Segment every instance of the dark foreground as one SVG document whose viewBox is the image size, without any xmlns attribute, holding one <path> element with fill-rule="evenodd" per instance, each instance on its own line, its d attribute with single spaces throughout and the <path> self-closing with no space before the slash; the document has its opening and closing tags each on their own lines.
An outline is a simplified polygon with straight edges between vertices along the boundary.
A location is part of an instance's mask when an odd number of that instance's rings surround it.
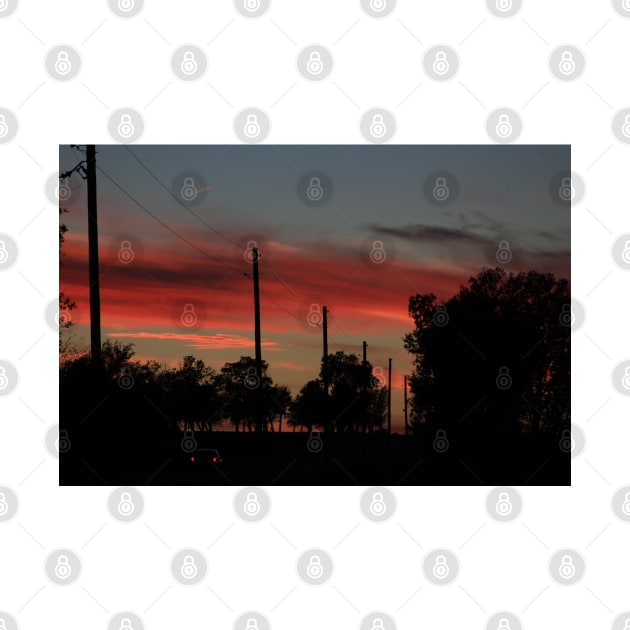
<svg viewBox="0 0 630 630">
<path fill-rule="evenodd" d="M 469 439 L 461 443 L 451 438 L 445 452 L 436 452 L 432 440 L 413 436 L 378 434 L 336 434 L 314 438 L 307 433 L 246 433 L 211 432 L 194 434 L 198 448 L 217 448 L 223 459 L 222 466 L 193 467 L 190 461 L 191 454 L 182 448 L 182 432 L 159 439 L 125 440 L 124 436 L 82 444 L 80 440 L 73 440 L 69 449 L 60 455 L 60 485 L 395 485 L 570 485 L 570 454 L 562 449 L 558 436 L 528 436 L 491 442 L 486 439 L 473 444 Z"/>
</svg>

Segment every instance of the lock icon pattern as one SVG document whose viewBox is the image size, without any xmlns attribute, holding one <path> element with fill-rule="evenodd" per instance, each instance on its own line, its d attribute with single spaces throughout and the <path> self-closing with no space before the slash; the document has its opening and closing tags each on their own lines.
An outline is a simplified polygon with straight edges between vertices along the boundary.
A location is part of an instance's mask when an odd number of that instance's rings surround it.
<svg viewBox="0 0 630 630">
<path fill-rule="evenodd" d="M 134 380 L 131 374 L 131 370 L 129 366 L 125 366 L 121 368 L 120 374 L 118 380 L 118 384 L 121 389 L 126 390 L 131 389 L 134 384 Z"/>
<path fill-rule="evenodd" d="M 571 304 L 564 304 L 562 307 L 562 311 L 559 318 L 561 324 L 567 327 L 574 326 L 576 318 L 571 306 Z"/>
<path fill-rule="evenodd" d="M 194 182 L 194 178 L 190 177 L 186 177 L 180 192 L 182 198 L 187 201 L 193 201 L 197 196 L 198 192 Z"/>
<path fill-rule="evenodd" d="M 260 513 L 261 507 L 257 494 L 255 492 L 251 492 L 247 494 L 246 500 L 244 504 L 244 509 L 245 513 L 249 516 L 255 516 Z"/>
<path fill-rule="evenodd" d="M 261 4 L 260 0 L 245 0 L 244 4 L 244 8 L 248 11 L 250 12 L 254 12 L 260 9 Z"/>
<path fill-rule="evenodd" d="M 248 263 L 252 264 L 256 261 L 257 257 L 257 241 L 251 240 L 247 242 L 247 247 L 244 253 L 244 258 Z"/>
<path fill-rule="evenodd" d="M 8 135 L 9 130 L 8 126 L 6 122 L 6 116 L 2 114 L 1 116 L 0 114 L 0 138 L 2 138 Z"/>
<path fill-rule="evenodd" d="M 319 201 L 323 198 L 324 192 L 321 182 L 320 177 L 311 177 L 309 183 L 306 193 L 308 198 L 312 201 Z"/>
<path fill-rule="evenodd" d="M 58 556 L 56 564 L 54 570 L 56 577 L 63 580 L 68 579 L 71 575 L 72 569 L 69 563 L 69 560 L 67 555 L 62 554 Z"/>
<path fill-rule="evenodd" d="M 511 626 L 508 619 L 506 618 L 501 618 L 498 623 L 497 630 L 511 630 Z"/>
<path fill-rule="evenodd" d="M 567 453 L 573 451 L 575 447 L 575 443 L 570 430 L 566 429 L 562 431 L 562 435 L 559 446 L 563 452 Z"/>
<path fill-rule="evenodd" d="M 436 452 L 441 453 L 445 452 L 449 447 L 449 442 L 446 436 L 446 431 L 442 429 L 437 429 L 433 444 L 433 447 Z"/>
<path fill-rule="evenodd" d="M 437 177 L 435 183 L 433 190 L 433 196 L 435 200 L 440 201 L 446 201 L 450 195 L 450 191 L 447 185 L 445 177 Z"/>
<path fill-rule="evenodd" d="M 54 67 L 57 74 L 64 76 L 70 73 L 72 69 L 72 65 L 69 58 L 67 51 L 59 51 L 57 57 Z"/>
<path fill-rule="evenodd" d="M 512 379 L 509 373 L 509 369 L 506 365 L 499 368 L 499 372 L 496 380 L 496 384 L 499 389 L 505 390 L 510 388 L 512 384 Z"/>
<path fill-rule="evenodd" d="M 196 325 L 197 321 L 197 316 L 194 309 L 194 305 L 192 303 L 188 303 L 184 305 L 183 311 L 180 317 L 181 322 L 183 326 L 190 327 Z"/>
<path fill-rule="evenodd" d="M 323 316 L 321 312 L 321 306 L 318 304 L 312 303 L 307 318 L 307 322 L 314 327 L 320 327 L 323 321 Z"/>
<path fill-rule="evenodd" d="M 500 138 L 507 138 L 512 135 L 513 131 L 513 127 L 510 121 L 509 115 L 505 114 L 500 114 L 498 120 L 498 122 L 496 126 L 495 130 L 497 134 Z"/>
<path fill-rule="evenodd" d="M 385 383 L 385 380 L 383 372 L 383 368 L 379 366 L 373 367 L 373 374 L 371 380 L 373 387 L 383 387 Z"/>
<path fill-rule="evenodd" d="M 257 620 L 253 618 L 251 618 L 247 620 L 246 626 L 246 630 L 259 630 L 259 628 Z"/>
<path fill-rule="evenodd" d="M 127 240 L 122 240 L 118 254 L 118 258 L 121 263 L 126 264 L 133 262 L 135 255 L 131 245 L 131 242 Z"/>
<path fill-rule="evenodd" d="M 496 258 L 498 262 L 503 264 L 507 264 L 511 261 L 513 256 L 510 248 L 508 240 L 503 240 L 499 242 L 498 248 L 496 254 Z"/>
<path fill-rule="evenodd" d="M 183 59 L 180 66 L 181 70 L 185 75 L 190 76 L 196 73 L 198 69 L 198 65 L 193 52 L 191 51 L 184 51 Z"/>
<path fill-rule="evenodd" d="M 568 76 L 574 73 L 576 69 L 576 64 L 571 51 L 563 51 L 561 55 L 561 59 L 559 65 L 559 70 L 563 75 Z"/>
<path fill-rule="evenodd" d="M 121 11 L 126 12 L 133 10 L 135 5 L 135 1 L 133 0 L 118 0 L 118 7 Z"/>
<path fill-rule="evenodd" d="M 442 76 L 446 74 L 450 70 L 450 65 L 447 59 L 445 51 L 437 51 L 435 55 L 432 67 L 434 72 L 438 75 Z"/>
<path fill-rule="evenodd" d="M 316 453 L 322 450 L 323 446 L 323 441 L 318 431 L 312 431 L 309 436 L 307 443 L 307 447 L 310 452 Z"/>
<path fill-rule="evenodd" d="M 319 555 L 312 555 L 309 560 L 307 568 L 307 573 L 310 578 L 314 579 L 318 579 L 322 577 L 323 573 L 323 569 Z"/>
<path fill-rule="evenodd" d="M 9 380 L 6 374 L 6 370 L 4 366 L 0 366 L 0 390 L 6 389 L 7 388 L 9 384 Z"/>
<path fill-rule="evenodd" d="M 246 120 L 244 131 L 245 135 L 250 138 L 255 138 L 260 134 L 261 128 L 256 114 L 248 114 Z"/>
<path fill-rule="evenodd" d="M 496 2 L 496 6 L 499 11 L 503 12 L 507 12 L 511 10 L 513 6 L 513 4 L 512 0 L 497 0 Z"/>
<path fill-rule="evenodd" d="M 381 264 L 385 261 L 387 257 L 386 252 L 384 248 L 383 242 L 379 240 L 375 240 L 369 255 L 371 261 L 376 264 Z"/>
<path fill-rule="evenodd" d="M 194 432 L 190 430 L 184 430 L 184 436 L 181 443 L 182 450 L 186 452 L 191 452 L 195 450 L 197 446 L 197 442 L 194 436 Z"/>
<path fill-rule="evenodd" d="M 624 375 L 622 379 L 622 385 L 625 389 L 630 390 L 630 366 L 627 366 L 624 371 Z"/>
<path fill-rule="evenodd" d="M 59 429 L 59 435 L 56 441 L 56 447 L 59 453 L 64 453 L 68 451 L 71 447 L 71 443 L 66 429 Z"/>
<path fill-rule="evenodd" d="M 561 185 L 559 189 L 559 196 L 562 201 L 569 201 L 573 199 L 575 195 L 575 190 L 569 177 L 566 177 L 562 179 Z"/>
<path fill-rule="evenodd" d="M 195 563 L 194 559 L 192 555 L 185 555 L 181 569 L 181 575 L 188 580 L 193 579 L 198 575 L 198 569 Z"/>
<path fill-rule="evenodd" d="M 0 264 L 2 264 L 8 260 L 9 254 L 6 248 L 6 244 L 5 241 L 0 239 Z"/>
<path fill-rule="evenodd" d="M 8 503 L 7 503 L 5 494 L 4 492 L 0 492 L 0 516 L 3 516 L 7 514 L 9 509 Z"/>
<path fill-rule="evenodd" d="M 622 133 L 625 137 L 630 138 L 630 114 L 626 114 L 628 115 L 625 115 L 624 122 L 622 126 Z"/>
<path fill-rule="evenodd" d="M 307 64 L 307 69 L 310 74 L 315 75 L 319 75 L 323 71 L 324 67 L 321 57 L 320 53 L 316 51 L 311 51 Z"/>
<path fill-rule="evenodd" d="M 566 580 L 572 579 L 576 573 L 576 568 L 573 561 L 572 557 L 569 555 L 563 555 L 558 571 L 560 577 Z"/>
<path fill-rule="evenodd" d="M 508 516 L 512 513 L 513 507 L 512 503 L 509 496 L 509 493 L 505 492 L 500 492 L 498 500 L 496 506 L 497 513 L 501 516 Z"/>
<path fill-rule="evenodd" d="M 65 181 L 58 184 L 55 190 L 56 197 L 60 201 L 65 201 L 69 199 L 71 195 L 71 190 L 69 185 Z"/>
<path fill-rule="evenodd" d="M 630 239 L 625 242 L 624 248 L 622 254 L 622 258 L 624 262 L 630 264 Z"/>
<path fill-rule="evenodd" d="M 387 128 L 385 124 L 383 115 L 379 114 L 374 114 L 371 122 L 369 130 L 372 137 L 376 138 L 380 138 L 384 137 L 387 131 Z"/>
<path fill-rule="evenodd" d="M 387 0 L 370 0 L 369 5 L 371 10 L 375 11 L 376 12 L 381 12 L 387 8 Z"/>
<path fill-rule="evenodd" d="M 442 555 L 437 555 L 433 567 L 432 571 L 434 576 L 441 580 L 446 579 L 449 575 L 450 569 L 446 561 L 446 556 Z"/>
<path fill-rule="evenodd" d="M 124 618 L 121 620 L 121 624 L 119 630 L 133 630 L 133 626 L 130 618 Z"/>
<path fill-rule="evenodd" d="M 120 121 L 118 127 L 118 132 L 121 137 L 126 138 L 130 138 L 135 132 L 135 128 L 131 120 L 131 116 L 128 114 L 121 114 Z"/>
<path fill-rule="evenodd" d="M 442 327 L 448 324 L 449 318 L 445 305 L 441 304 L 436 306 L 435 312 L 433 316 L 433 321 L 436 326 Z"/>
<path fill-rule="evenodd" d="M 623 504 L 622 502 L 621 510 L 626 516 L 630 516 L 630 492 L 626 492 L 624 497 Z"/>
<path fill-rule="evenodd" d="M 126 517 L 132 515 L 135 510 L 135 506 L 132 500 L 131 495 L 129 492 L 126 491 L 121 493 L 120 499 L 118 505 L 118 511 L 121 515 Z"/>
<path fill-rule="evenodd" d="M 376 516 L 382 516 L 386 512 L 387 508 L 382 492 L 374 492 L 369 508 L 371 513 Z"/>
<path fill-rule="evenodd" d="M 258 375 L 257 371 L 255 367 L 249 367 L 246 374 L 244 384 L 249 389 L 256 389 L 260 383 L 260 379 Z"/>
</svg>

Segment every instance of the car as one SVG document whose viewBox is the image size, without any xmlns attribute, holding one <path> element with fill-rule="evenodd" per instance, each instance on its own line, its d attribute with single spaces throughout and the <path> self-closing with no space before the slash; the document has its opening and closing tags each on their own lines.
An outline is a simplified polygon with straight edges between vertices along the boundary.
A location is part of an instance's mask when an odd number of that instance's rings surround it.
<svg viewBox="0 0 630 630">
<path fill-rule="evenodd" d="M 192 465 L 197 466 L 220 465 L 224 463 L 218 450 L 201 448 L 196 450 L 190 454 L 189 461 Z"/>
</svg>

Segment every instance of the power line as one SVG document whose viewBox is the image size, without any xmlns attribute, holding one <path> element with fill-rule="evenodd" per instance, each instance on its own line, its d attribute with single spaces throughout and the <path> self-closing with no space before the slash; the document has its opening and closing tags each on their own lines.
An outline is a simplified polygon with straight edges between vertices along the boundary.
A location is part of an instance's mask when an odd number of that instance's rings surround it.
<svg viewBox="0 0 630 630">
<path fill-rule="evenodd" d="M 231 270 L 248 277 L 248 274 L 211 255 L 181 235 L 158 217 L 146 207 L 117 182 L 97 163 L 98 170 L 115 186 L 152 218 L 175 236 L 206 257 L 214 261 Z"/>
<path fill-rule="evenodd" d="M 242 245 L 224 234 L 213 226 L 208 223 L 201 217 L 197 214 L 170 190 L 163 183 L 144 163 L 131 149 L 130 147 L 123 145 L 124 147 L 131 155 L 146 171 L 159 185 L 167 191 L 169 195 L 206 227 L 225 240 L 236 246 L 240 249 L 242 249 Z"/>
</svg>

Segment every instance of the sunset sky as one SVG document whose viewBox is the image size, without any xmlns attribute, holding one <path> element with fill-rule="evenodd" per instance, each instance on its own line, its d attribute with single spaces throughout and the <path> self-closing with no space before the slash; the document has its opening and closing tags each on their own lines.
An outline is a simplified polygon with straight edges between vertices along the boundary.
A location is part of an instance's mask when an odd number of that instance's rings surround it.
<svg viewBox="0 0 630 630">
<path fill-rule="evenodd" d="M 412 357 L 403 350 L 402 336 L 413 328 L 406 309 L 411 294 L 432 292 L 445 301 L 484 266 L 497 266 L 495 255 L 501 241 L 508 241 L 513 257 L 506 271 L 537 269 L 570 279 L 570 209 L 553 199 L 557 183 L 570 173 L 570 146 L 114 146 L 98 145 L 97 154 L 98 205 L 103 337 L 134 343 L 138 359 L 153 358 L 173 365 L 190 353 L 214 368 L 254 353 L 253 287 L 245 251 L 252 240 L 260 250 L 262 352 L 275 382 L 288 385 L 293 393 L 318 374 L 322 351 L 321 329 L 306 322 L 313 305 L 329 307 L 329 351 L 361 352 L 363 339 L 368 342 L 368 360 L 386 376 L 388 357 L 393 358 L 392 431 L 403 432 L 403 374 L 410 374 Z M 60 288 L 76 302 L 71 339 L 87 348 L 89 344 L 86 184 L 76 172 L 69 181 L 71 194 L 65 203 L 68 231 L 61 255 Z M 60 147 L 60 173 L 72 169 L 84 156 L 69 147 Z M 305 190 L 316 176 L 324 189 L 324 204 L 306 204 Z M 450 192 L 446 204 L 438 205 L 432 195 L 437 177 L 444 177 Z M 198 196 L 188 203 L 179 194 L 191 177 Z M 189 327 L 181 324 L 186 305 L 192 305 L 197 323 Z M 381 241 L 386 256 L 370 256 L 376 241 Z"/>
</svg>

